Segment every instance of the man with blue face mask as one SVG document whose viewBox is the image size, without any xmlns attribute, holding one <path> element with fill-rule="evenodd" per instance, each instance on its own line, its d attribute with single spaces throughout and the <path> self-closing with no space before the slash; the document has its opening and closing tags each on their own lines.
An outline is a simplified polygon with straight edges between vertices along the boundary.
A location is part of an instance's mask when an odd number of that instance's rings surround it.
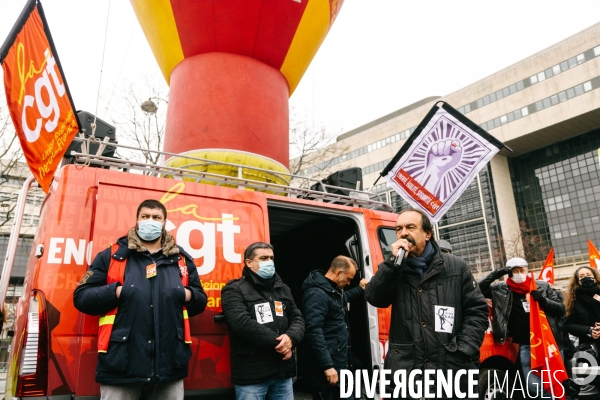
<svg viewBox="0 0 600 400">
<path fill-rule="evenodd" d="M 174 237 L 164 230 L 168 210 L 157 200 L 145 200 L 138 206 L 135 225 L 113 245 L 96 256 L 74 293 L 74 302 L 77 309 L 86 314 L 100 315 L 98 337 L 98 362 L 95 380 L 100 383 L 101 399 L 122 400 L 138 400 L 144 392 L 149 399 L 184 399 L 183 379 L 188 376 L 188 361 L 191 356 L 191 336 L 189 318 L 204 311 L 207 301 L 193 259 L 180 247 L 176 245 Z"/>
<path fill-rule="evenodd" d="M 285 285 L 275 271 L 273 247 L 269 243 L 258 242 L 250 245 L 244 253 L 244 265 L 241 278 L 228 282 L 221 292 L 222 307 L 229 330 L 231 353 L 231 379 L 235 386 L 236 399 L 248 399 L 255 400 L 264 399 L 268 393 L 271 400 L 293 400 L 292 378 L 295 374 L 295 362 L 292 352 L 302 339 L 304 334 L 304 320 L 294 301 L 289 287 Z"/>
<path fill-rule="evenodd" d="M 562 333 L 559 322 L 565 313 L 565 307 L 557 294 L 546 281 L 536 280 L 538 290 L 530 291 L 530 277 L 528 273 L 528 264 L 524 258 L 515 257 L 508 260 L 505 268 L 493 271 L 479 283 L 481 291 L 485 297 L 492 300 L 492 330 L 495 342 L 503 344 L 509 336 L 513 343 L 519 344 L 519 354 L 522 367 L 522 388 L 528 391 L 528 398 L 551 398 L 550 394 L 540 391 L 541 385 L 540 378 L 531 372 L 530 323 L 530 297 L 537 301 L 545 313 L 558 346 L 562 347 Z M 509 278 L 504 282 L 493 282 L 507 274 Z"/>
</svg>

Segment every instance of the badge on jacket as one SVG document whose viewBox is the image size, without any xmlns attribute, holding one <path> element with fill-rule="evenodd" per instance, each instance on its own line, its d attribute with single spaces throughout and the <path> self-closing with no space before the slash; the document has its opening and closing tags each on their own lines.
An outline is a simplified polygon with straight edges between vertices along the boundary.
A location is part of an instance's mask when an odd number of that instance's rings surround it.
<svg viewBox="0 0 600 400">
<path fill-rule="evenodd" d="M 146 278 L 150 279 L 151 278 L 157 275 L 157 268 L 155 263 L 154 263 L 152 264 L 151 264 L 146 267 Z"/>
<path fill-rule="evenodd" d="M 435 305 L 434 308 L 435 316 L 434 314 L 435 322 L 435 331 L 438 332 L 448 333 L 452 333 L 454 321 L 455 313 L 454 307 L 446 306 L 441 306 Z"/>
<path fill-rule="evenodd" d="M 274 321 L 272 313 L 269 302 L 259 304 L 255 304 L 255 309 L 257 323 L 258 322 L 262 324 L 272 322 Z"/>
<path fill-rule="evenodd" d="M 283 303 L 279 301 L 274 301 L 276 317 L 277 316 L 283 317 L 284 316 L 283 311 Z"/>
</svg>

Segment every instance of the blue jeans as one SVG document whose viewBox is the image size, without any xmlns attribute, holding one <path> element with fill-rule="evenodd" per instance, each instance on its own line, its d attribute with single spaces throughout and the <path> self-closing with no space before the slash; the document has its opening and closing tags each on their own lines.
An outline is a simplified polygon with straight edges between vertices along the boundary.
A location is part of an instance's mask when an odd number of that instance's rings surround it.
<svg viewBox="0 0 600 400">
<path fill-rule="evenodd" d="M 551 394 L 546 392 L 545 390 L 541 390 L 543 387 L 540 377 L 531 372 L 531 360 L 530 345 L 519 345 L 519 354 L 522 367 L 524 389 L 527 391 L 530 398 L 550 399 L 552 398 Z M 544 381 L 548 382 L 549 378 L 546 370 L 544 373 Z M 562 357 L 564 358 L 562 350 L 560 352 Z"/>
<path fill-rule="evenodd" d="M 291 377 L 286 379 L 270 379 L 257 384 L 247 385 L 235 385 L 236 400 L 264 400 L 267 394 L 269 392 L 271 400 L 294 400 L 292 381 Z"/>
</svg>

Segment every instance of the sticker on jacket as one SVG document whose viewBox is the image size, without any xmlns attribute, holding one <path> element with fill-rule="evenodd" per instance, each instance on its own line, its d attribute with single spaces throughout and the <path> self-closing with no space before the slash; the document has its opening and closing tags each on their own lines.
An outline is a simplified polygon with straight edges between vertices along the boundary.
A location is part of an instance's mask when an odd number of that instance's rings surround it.
<svg viewBox="0 0 600 400">
<path fill-rule="evenodd" d="M 257 321 L 262 324 L 272 322 L 274 321 L 272 313 L 270 306 L 270 303 L 267 302 L 259 304 L 255 304 L 255 308 L 256 318 Z"/>
<path fill-rule="evenodd" d="M 435 305 L 434 307 L 435 317 L 435 331 L 437 332 L 452 333 L 454 321 L 455 313 L 454 307 L 446 306 L 441 306 Z"/>
<path fill-rule="evenodd" d="M 276 316 L 284 317 L 283 310 L 283 303 L 279 301 L 274 301 Z"/>
<path fill-rule="evenodd" d="M 523 307 L 525 312 L 528 313 L 530 312 L 530 303 L 527 301 L 523 301 L 525 302 L 522 302 Z"/>
</svg>

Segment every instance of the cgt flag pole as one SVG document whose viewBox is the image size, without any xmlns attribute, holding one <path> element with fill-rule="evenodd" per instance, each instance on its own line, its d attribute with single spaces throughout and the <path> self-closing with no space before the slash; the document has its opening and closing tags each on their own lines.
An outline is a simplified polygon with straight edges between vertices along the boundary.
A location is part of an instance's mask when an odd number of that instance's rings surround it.
<svg viewBox="0 0 600 400">
<path fill-rule="evenodd" d="M 441 101 L 435 104 L 401 148 L 380 174 L 396 192 L 413 207 L 423 210 L 435 225 L 445 213 L 460 196 L 487 162 L 503 148 L 511 149 L 445 102 Z"/>
<path fill-rule="evenodd" d="M 4 73 L 4 83 L 8 109 L 26 160 L 32 173 L 44 191 L 48 192 L 57 168 L 73 138 L 81 130 L 75 112 L 75 108 L 45 16 L 40 0 L 29 0 L 23 10 L 4 43 L 0 48 L 0 60 Z"/>
</svg>

